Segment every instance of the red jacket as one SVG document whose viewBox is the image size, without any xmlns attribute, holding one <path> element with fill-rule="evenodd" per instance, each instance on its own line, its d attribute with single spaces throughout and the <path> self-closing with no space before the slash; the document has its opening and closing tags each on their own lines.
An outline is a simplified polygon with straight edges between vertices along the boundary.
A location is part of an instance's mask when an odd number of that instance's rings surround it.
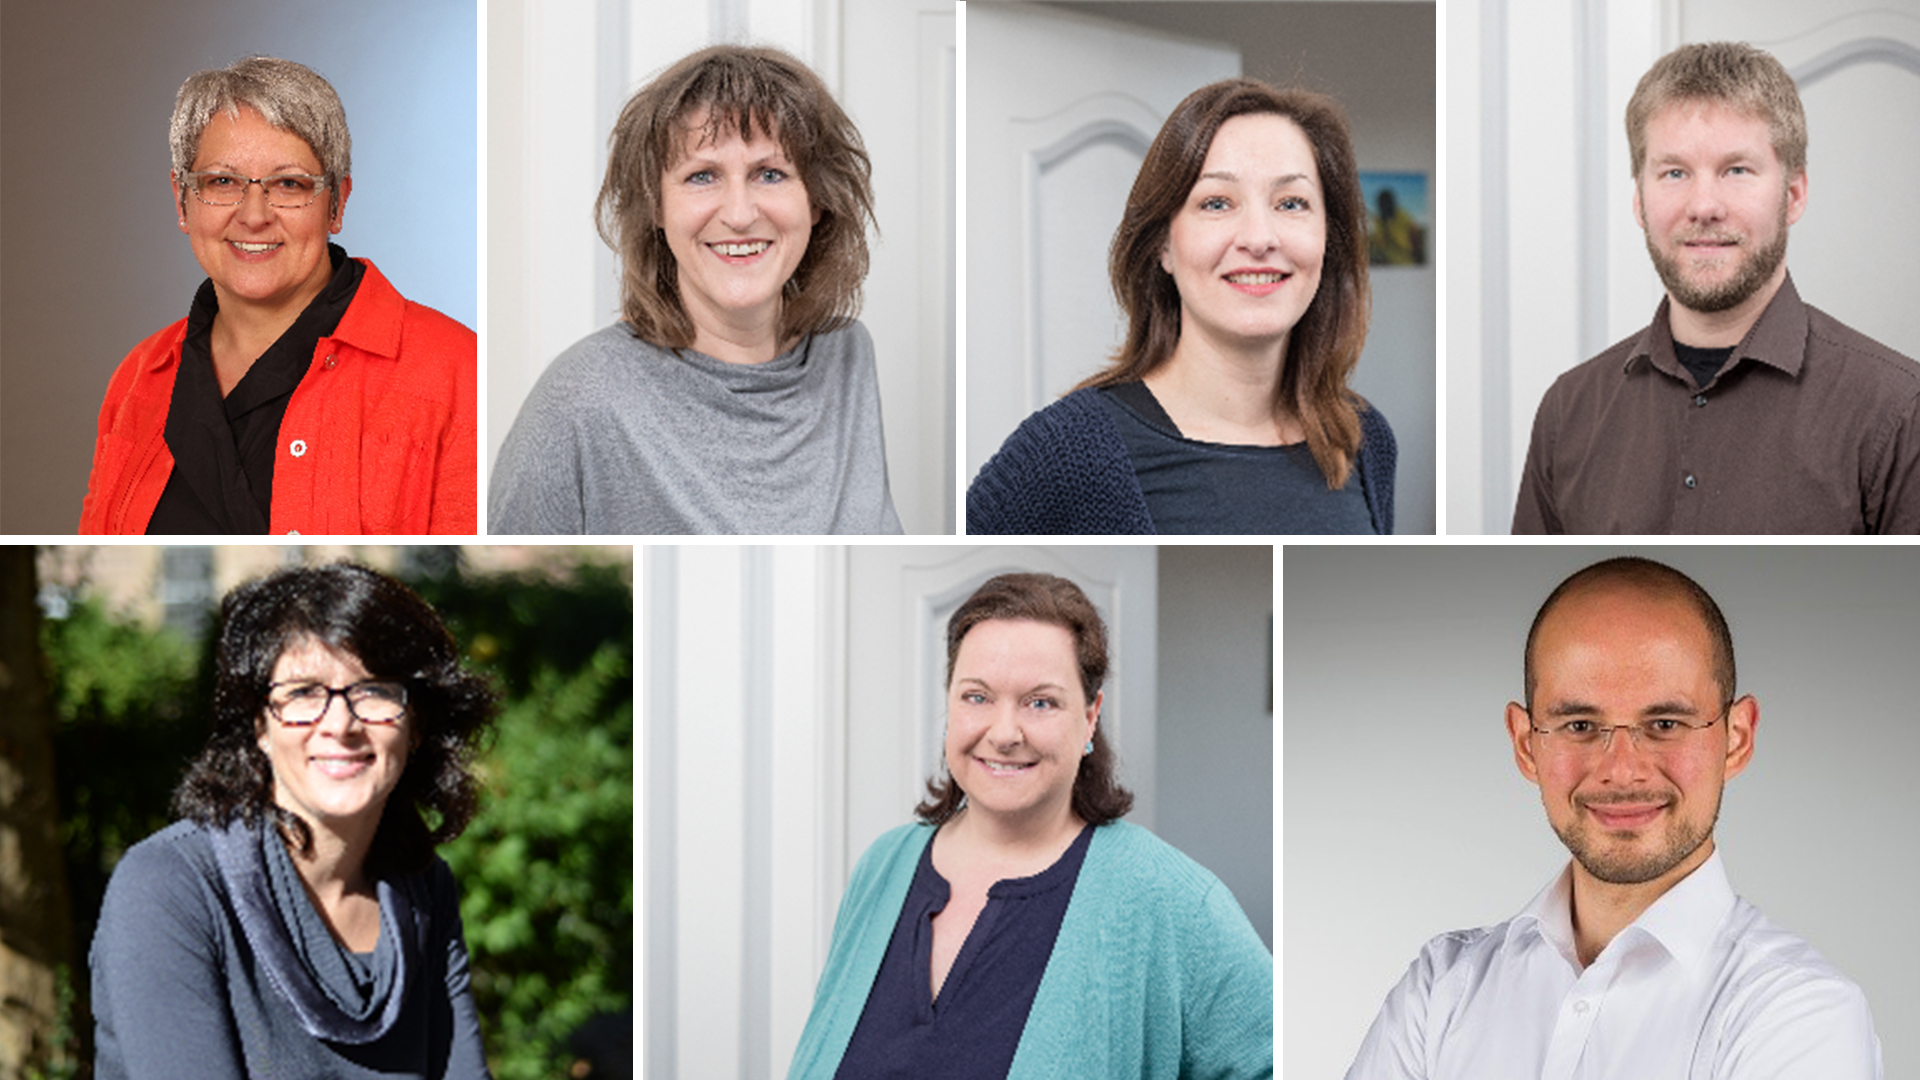
<svg viewBox="0 0 1920 1080">
<path fill-rule="evenodd" d="M 307 374 L 293 392 L 279 431 L 268 527 L 273 534 L 475 534 L 477 517 L 476 334 L 434 309 L 406 301 L 371 263 L 362 259 L 366 272 L 335 333 L 318 341 Z M 187 324 L 184 319 L 140 343 L 115 371 L 101 411 L 92 468 L 79 529 L 83 534 L 144 532 L 174 466 L 163 435 Z"/>
</svg>

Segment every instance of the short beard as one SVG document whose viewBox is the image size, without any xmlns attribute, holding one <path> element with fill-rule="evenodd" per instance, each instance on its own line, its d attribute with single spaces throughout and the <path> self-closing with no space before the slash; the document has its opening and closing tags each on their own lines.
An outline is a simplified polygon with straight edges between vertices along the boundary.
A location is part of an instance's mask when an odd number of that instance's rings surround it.
<svg viewBox="0 0 1920 1080">
<path fill-rule="evenodd" d="M 1643 854 L 1618 853 L 1607 849 L 1589 830 L 1596 828 L 1587 817 L 1576 816 L 1568 827 L 1554 826 L 1556 833 L 1576 860 L 1596 879 L 1610 884 L 1635 885 L 1657 880 L 1691 857 L 1712 834 L 1717 822 L 1719 807 L 1717 798 L 1712 815 L 1704 829 L 1694 829 L 1676 815 L 1672 817 L 1664 835 L 1664 844 L 1657 850 Z"/>
<path fill-rule="evenodd" d="M 1784 260 L 1788 237 L 1787 204 L 1783 198 L 1774 236 L 1768 244 L 1743 258 L 1733 277 L 1716 286 L 1697 287 L 1683 275 L 1678 259 L 1669 255 L 1652 236 L 1650 230 L 1643 230 L 1647 248 L 1657 273 L 1675 303 L 1694 312 L 1715 313 L 1729 310 L 1743 303 L 1764 287 Z"/>
</svg>

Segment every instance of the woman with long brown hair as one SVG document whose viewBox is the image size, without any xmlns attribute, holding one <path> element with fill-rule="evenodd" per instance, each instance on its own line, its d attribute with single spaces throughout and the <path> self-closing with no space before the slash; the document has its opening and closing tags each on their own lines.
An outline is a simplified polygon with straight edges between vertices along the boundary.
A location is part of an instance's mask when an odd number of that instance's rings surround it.
<svg viewBox="0 0 1920 1080">
<path fill-rule="evenodd" d="M 1234 78 L 1200 88 L 1175 108 L 1145 157 L 1111 248 L 1108 273 L 1129 325 L 1126 340 L 1106 370 L 1023 422 L 982 469 L 967 492 L 969 533 L 1391 533 L 1395 445 L 1389 424 L 1347 385 L 1365 340 L 1369 307 L 1366 219 L 1348 127 L 1331 98 Z"/>
</svg>

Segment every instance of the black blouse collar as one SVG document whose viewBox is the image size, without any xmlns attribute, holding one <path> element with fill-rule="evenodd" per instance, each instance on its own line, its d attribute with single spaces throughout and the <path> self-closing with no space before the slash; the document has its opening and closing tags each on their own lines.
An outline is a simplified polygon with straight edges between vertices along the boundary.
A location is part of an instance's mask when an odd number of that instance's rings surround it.
<svg viewBox="0 0 1920 1080">
<path fill-rule="evenodd" d="M 189 314 L 165 428 L 165 440 L 176 464 L 147 530 L 152 533 L 218 533 L 263 534 L 269 530 L 272 483 L 280 425 L 293 392 L 308 372 L 318 341 L 334 332 L 356 294 L 365 269 L 338 245 L 328 244 L 333 276 L 291 326 L 262 354 L 223 399 L 220 394 L 211 356 L 211 330 L 219 302 L 210 278 L 198 289 Z"/>
</svg>

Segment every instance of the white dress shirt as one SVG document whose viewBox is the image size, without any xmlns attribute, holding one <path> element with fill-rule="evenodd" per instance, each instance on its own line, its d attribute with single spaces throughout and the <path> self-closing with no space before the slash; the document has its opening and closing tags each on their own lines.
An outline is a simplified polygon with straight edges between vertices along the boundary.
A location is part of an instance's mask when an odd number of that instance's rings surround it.
<svg viewBox="0 0 1920 1080">
<path fill-rule="evenodd" d="M 1615 936 L 1587 968 L 1578 963 L 1571 921 L 1571 864 L 1516 917 L 1498 926 L 1443 934 L 1429 942 L 1387 998 L 1346 1077 L 1353 1080 L 1881 1080 L 1880 1048 L 1864 993 L 1798 937 L 1775 925 L 1731 890 L 1718 851 Z"/>
</svg>

